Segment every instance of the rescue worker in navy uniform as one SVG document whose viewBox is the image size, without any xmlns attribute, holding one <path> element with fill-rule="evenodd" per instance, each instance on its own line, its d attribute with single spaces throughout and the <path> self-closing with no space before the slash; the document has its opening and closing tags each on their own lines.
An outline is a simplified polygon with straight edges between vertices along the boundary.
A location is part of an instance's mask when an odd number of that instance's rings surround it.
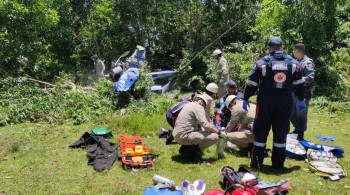
<svg viewBox="0 0 350 195">
<path fill-rule="evenodd" d="M 293 104 L 292 91 L 299 98 L 297 103 L 300 110 L 304 110 L 306 106 L 304 99 L 304 82 L 302 75 L 300 64 L 288 54 L 282 50 L 282 39 L 279 37 L 272 37 L 267 43 L 270 54 L 257 61 L 247 80 L 244 92 L 244 96 L 242 108 L 247 111 L 249 106 L 249 98 L 258 90 L 256 114 L 253 127 L 253 132 L 255 136 L 254 141 L 254 146 L 251 155 L 251 167 L 258 168 L 263 164 L 264 156 L 264 152 L 269 131 L 272 125 L 273 137 L 272 168 L 277 169 L 282 169 L 285 161 L 286 137 L 289 130 L 289 123 L 292 111 Z"/>
<path fill-rule="evenodd" d="M 304 133 L 307 129 L 307 118 L 309 102 L 312 96 L 313 80 L 314 82 L 315 72 L 315 66 L 312 59 L 305 55 L 305 45 L 301 43 L 294 45 L 293 52 L 293 54 L 295 58 L 299 61 L 302 68 L 303 76 L 303 77 L 305 81 L 304 87 L 305 85 L 305 93 L 306 109 L 303 111 L 299 111 L 297 104 L 297 99 L 298 98 L 294 97 L 295 103 L 294 109 L 292 114 L 291 121 L 295 129 L 293 133 L 299 134 L 298 135 L 297 139 L 301 141 L 302 140 L 304 139 Z"/>
</svg>

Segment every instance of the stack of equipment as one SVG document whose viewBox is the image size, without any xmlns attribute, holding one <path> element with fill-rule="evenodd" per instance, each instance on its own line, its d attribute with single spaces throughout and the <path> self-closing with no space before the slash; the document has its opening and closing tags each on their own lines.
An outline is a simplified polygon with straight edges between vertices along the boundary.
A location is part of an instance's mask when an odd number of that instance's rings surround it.
<svg viewBox="0 0 350 195">
<path fill-rule="evenodd" d="M 287 194 L 289 189 L 291 189 L 290 185 L 289 185 L 288 181 L 284 180 L 280 180 L 279 182 L 273 184 L 269 184 L 263 181 L 251 173 L 243 167 L 241 167 L 236 171 L 232 168 L 228 166 L 221 168 L 221 177 L 220 182 L 222 186 L 225 190 L 225 194 L 240 195 L 246 194 L 251 195 L 266 195 L 283 194 Z"/>
<path fill-rule="evenodd" d="M 342 166 L 337 162 L 337 158 L 332 152 L 324 151 L 319 151 L 311 149 L 308 150 L 307 159 L 308 164 L 309 162 L 309 167 L 311 171 L 317 175 L 318 175 L 331 180 L 334 181 L 338 180 L 344 177 L 345 177 L 346 174 Z"/>
</svg>

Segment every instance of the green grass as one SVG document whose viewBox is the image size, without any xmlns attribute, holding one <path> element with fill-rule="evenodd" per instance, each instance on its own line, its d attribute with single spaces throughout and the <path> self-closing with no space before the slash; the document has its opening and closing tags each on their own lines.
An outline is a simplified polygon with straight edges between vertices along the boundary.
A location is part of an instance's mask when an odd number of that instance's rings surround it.
<svg viewBox="0 0 350 195">
<path fill-rule="evenodd" d="M 177 161 L 174 157 L 178 152 L 179 145 L 165 145 L 164 140 L 157 137 L 158 128 L 165 125 L 163 113 L 147 116 L 135 113 L 130 116 L 122 116 L 117 114 L 105 117 L 93 124 L 89 123 L 77 126 L 69 123 L 59 126 L 38 123 L 34 124 L 28 123 L 0 128 L 0 192 L 5 191 L 11 194 L 142 194 L 143 187 L 151 185 L 153 174 L 158 174 L 172 179 L 178 184 L 185 179 L 192 181 L 201 178 L 205 180 L 208 189 L 219 188 L 218 179 L 219 171 L 222 166 L 229 165 L 236 168 L 240 165 L 245 165 L 249 164 L 249 159 L 235 154 L 226 153 L 226 159 L 215 160 L 215 146 L 205 152 L 205 158 L 211 159 L 210 163 L 192 164 L 185 164 Z M 137 172 L 124 171 L 119 162 L 115 163 L 111 170 L 100 173 L 95 172 L 87 163 L 86 152 L 81 149 L 71 149 L 67 147 L 76 140 L 86 131 L 95 126 L 105 126 L 113 130 L 115 136 L 122 133 L 140 135 L 146 137 L 146 143 L 154 152 L 160 154 L 155 170 L 144 170 Z M 262 179 L 269 182 L 273 182 L 283 178 L 289 180 L 293 188 L 289 194 L 335 194 L 350 194 L 350 181 L 348 177 L 336 182 L 327 181 L 309 172 L 307 166 L 303 161 L 287 160 L 286 167 L 291 168 L 293 171 L 280 174 L 272 172 L 259 174 Z M 348 151 L 350 147 L 349 135 L 350 114 L 331 115 L 324 113 L 318 113 L 311 109 L 310 116 L 309 131 L 305 134 L 309 140 L 317 142 L 315 135 L 319 133 L 323 135 L 336 135 L 336 144 L 346 149 L 345 157 L 339 160 L 345 169 L 349 171 L 350 165 Z M 272 164 L 267 158 L 265 164 Z M 112 140 L 116 143 L 116 136 Z"/>
</svg>

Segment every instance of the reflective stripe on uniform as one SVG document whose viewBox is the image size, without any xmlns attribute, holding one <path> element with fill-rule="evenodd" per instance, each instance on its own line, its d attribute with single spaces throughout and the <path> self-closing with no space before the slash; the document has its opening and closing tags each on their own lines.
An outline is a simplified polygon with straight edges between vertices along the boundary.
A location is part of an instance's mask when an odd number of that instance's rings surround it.
<svg viewBox="0 0 350 195">
<path fill-rule="evenodd" d="M 292 74 L 294 74 L 296 70 L 296 64 L 292 64 Z"/>
<path fill-rule="evenodd" d="M 258 83 L 251 80 L 248 80 L 245 82 L 249 85 L 257 87 L 258 85 Z"/>
<path fill-rule="evenodd" d="M 305 82 L 304 78 L 301 78 L 301 79 L 294 81 L 293 80 L 293 85 L 297 85 L 301 84 Z"/>
<path fill-rule="evenodd" d="M 266 143 L 263 143 L 254 141 L 254 146 L 261 147 L 265 147 L 266 145 Z"/>
<path fill-rule="evenodd" d="M 286 143 L 280 144 L 282 143 L 274 143 L 273 146 L 279 148 L 285 148 L 286 147 Z"/>
<path fill-rule="evenodd" d="M 262 65 L 261 68 L 263 78 L 264 76 L 265 78 L 266 72 L 266 65 Z"/>
</svg>

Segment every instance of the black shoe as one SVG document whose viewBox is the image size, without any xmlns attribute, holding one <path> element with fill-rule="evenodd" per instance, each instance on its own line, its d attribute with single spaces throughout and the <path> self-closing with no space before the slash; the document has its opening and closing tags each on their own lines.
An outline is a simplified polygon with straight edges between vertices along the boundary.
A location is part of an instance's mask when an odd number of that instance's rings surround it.
<svg viewBox="0 0 350 195">
<path fill-rule="evenodd" d="M 291 133 L 293 134 L 297 134 L 297 140 L 300 141 L 304 140 L 304 132 L 302 131 L 300 131 L 296 129 Z"/>
<path fill-rule="evenodd" d="M 304 139 L 304 132 L 299 132 L 297 138 L 298 141 L 303 141 Z"/>
<path fill-rule="evenodd" d="M 195 160 L 199 160 L 201 158 L 202 154 L 202 153 L 198 145 L 181 145 L 181 146 L 179 150 L 180 156 L 185 160 L 191 160 L 191 161 Z"/>
<path fill-rule="evenodd" d="M 174 139 L 173 135 L 172 134 L 171 132 L 169 135 L 168 133 L 168 136 L 166 138 L 166 145 L 172 144 L 172 143 Z"/>
<path fill-rule="evenodd" d="M 169 132 L 170 131 L 164 128 L 160 128 L 159 131 L 159 135 L 158 133 L 159 138 L 166 138 L 168 136 Z"/>
</svg>

